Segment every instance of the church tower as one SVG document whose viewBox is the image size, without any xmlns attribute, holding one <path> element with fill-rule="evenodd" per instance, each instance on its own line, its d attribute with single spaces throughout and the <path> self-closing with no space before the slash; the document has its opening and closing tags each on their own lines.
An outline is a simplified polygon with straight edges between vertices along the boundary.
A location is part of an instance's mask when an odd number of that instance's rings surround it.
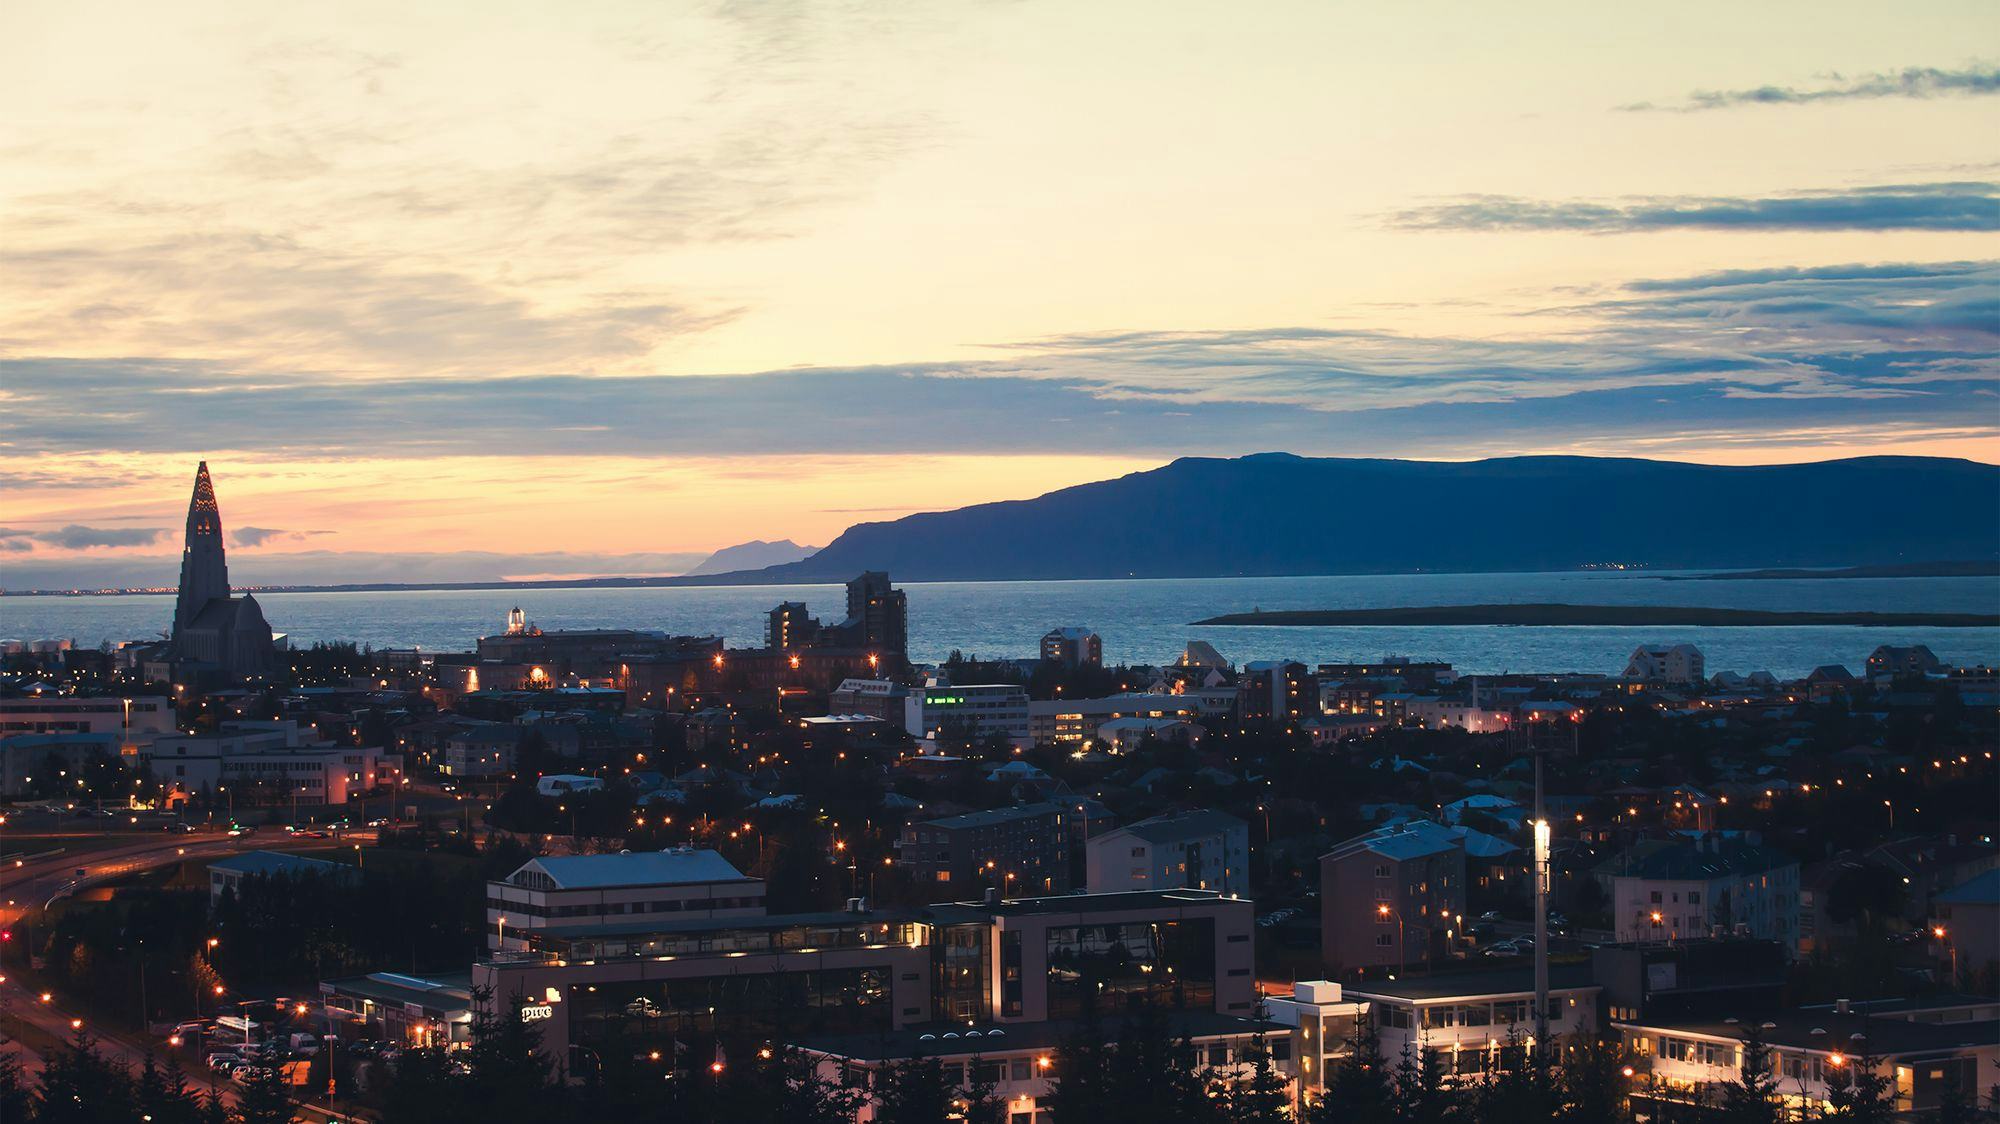
<svg viewBox="0 0 2000 1124">
<path fill-rule="evenodd" d="M 187 628 L 212 600 L 229 598 L 230 591 L 218 505 L 206 462 L 199 465 L 187 516 L 183 560 L 175 612 L 173 637 L 178 645 Z"/>
</svg>

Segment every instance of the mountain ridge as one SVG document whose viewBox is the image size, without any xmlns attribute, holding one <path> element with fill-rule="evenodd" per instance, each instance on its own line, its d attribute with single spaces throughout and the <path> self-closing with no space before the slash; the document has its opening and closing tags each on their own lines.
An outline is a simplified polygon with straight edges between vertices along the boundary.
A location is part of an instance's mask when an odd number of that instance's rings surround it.
<svg viewBox="0 0 2000 1124">
<path fill-rule="evenodd" d="M 1874 565 L 1935 559 L 2000 557 L 2000 466 L 1950 458 L 1875 456 L 1785 465 L 1721 466 L 1627 458 L 1528 456 L 1452 462 L 1259 453 L 1237 458 L 1183 457 L 1160 467 L 1039 495 L 854 525 L 806 560 L 710 577 L 733 583 L 843 580 L 864 569 L 886 569 L 899 580 L 1043 580 L 1139 577 L 1296 576 L 1312 574 L 1561 570 L 1604 564 L 1661 569 Z"/>
</svg>

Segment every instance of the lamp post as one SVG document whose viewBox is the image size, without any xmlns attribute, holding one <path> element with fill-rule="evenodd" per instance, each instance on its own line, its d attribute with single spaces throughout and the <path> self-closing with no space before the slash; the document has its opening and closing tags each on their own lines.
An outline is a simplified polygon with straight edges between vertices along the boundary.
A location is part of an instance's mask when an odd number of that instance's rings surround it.
<svg viewBox="0 0 2000 1124">
<path fill-rule="evenodd" d="M 1397 921 L 1397 941 L 1399 961 L 1399 975 L 1407 975 L 1406 954 L 1407 950 L 1404 921 L 1401 914 L 1386 903 L 1379 903 L 1376 910 L 1378 918 L 1386 919 L 1392 917 Z"/>
<path fill-rule="evenodd" d="M 1932 936 L 1947 949 L 1949 956 L 1951 981 L 1954 988 L 1958 985 L 1958 978 L 1956 945 L 1955 941 L 1950 940 L 1949 933 L 1946 927 L 1942 925 L 1934 925 L 1932 929 Z"/>
</svg>

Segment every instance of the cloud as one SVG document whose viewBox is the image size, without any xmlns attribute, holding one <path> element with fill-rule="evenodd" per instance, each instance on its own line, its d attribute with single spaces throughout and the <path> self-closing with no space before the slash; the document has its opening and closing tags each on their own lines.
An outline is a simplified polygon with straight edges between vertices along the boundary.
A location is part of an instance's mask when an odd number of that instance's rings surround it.
<svg viewBox="0 0 2000 1124">
<path fill-rule="evenodd" d="M 1740 230 L 1907 230 L 1980 232 L 2000 230 L 2000 185 L 1976 182 L 1954 182 L 1791 193 L 1763 198 L 1674 196 L 1634 198 L 1617 202 L 1548 201 L 1506 196 L 1471 196 L 1458 201 L 1405 210 L 1392 215 L 1391 224 L 1401 229 L 1467 231 L 1578 231 L 1596 233 L 1629 233 L 1673 229 Z"/>
<path fill-rule="evenodd" d="M 314 537 L 334 534 L 329 530 L 287 530 L 248 526 L 243 526 L 229 532 L 232 547 L 257 548 L 274 542 L 291 541 L 302 541 Z"/>
<path fill-rule="evenodd" d="M 1979 96 L 2000 93 L 2000 66 L 1972 65 L 1957 69 L 1911 67 L 1896 71 L 1871 73 L 1849 77 L 1838 74 L 1825 75 L 1825 84 L 1808 88 L 1769 85 L 1755 88 L 1722 91 L 1696 90 L 1684 102 L 1665 105 L 1643 102 L 1618 107 L 1625 111 L 1695 112 L 1743 106 L 1808 104 L 1820 102 L 1896 98 L 1926 99 L 1943 96 Z"/>
<path fill-rule="evenodd" d="M 36 542 L 63 550 L 80 550 L 104 547 L 126 547 L 147 545 L 158 540 L 165 532 L 159 529 L 127 528 L 103 528 L 72 524 L 52 531 L 38 532 L 32 536 Z"/>
<path fill-rule="evenodd" d="M 788 370 L 725 376 L 588 377 L 572 375 L 371 380 L 241 371 L 229 364 L 147 360 L 0 359 L 10 407 L 0 413 L 0 444 L 19 458 L 77 457 L 107 449 L 194 456 L 229 450 L 290 457 L 565 456 L 740 456 L 746 473 L 773 471 L 758 461 L 790 455 L 860 455 L 1074 453 L 1080 433 L 1103 455 L 1287 449 L 1303 452 L 1451 453 L 1578 438 L 1700 432 L 1856 430 L 2000 433 L 1990 397 L 2000 378 L 2000 262 L 1944 262 L 1753 270 L 1642 280 L 1584 303 L 1550 308 L 1514 338 L 1477 338 L 1290 326 L 1220 330 L 1080 333 L 993 346 L 992 358 L 966 363 Z M 144 410 L 76 409 L 77 402 L 144 402 Z"/>
</svg>

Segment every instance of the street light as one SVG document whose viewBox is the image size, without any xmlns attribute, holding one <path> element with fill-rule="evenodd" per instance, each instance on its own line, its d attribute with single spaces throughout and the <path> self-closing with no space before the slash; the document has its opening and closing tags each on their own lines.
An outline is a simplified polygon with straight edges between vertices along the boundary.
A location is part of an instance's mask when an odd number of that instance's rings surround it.
<svg viewBox="0 0 2000 1124">
<path fill-rule="evenodd" d="M 1394 917 L 1397 924 L 1397 940 L 1399 959 L 1399 975 L 1406 975 L 1406 954 L 1407 950 L 1404 921 L 1401 914 L 1386 903 L 1379 903 L 1376 910 L 1378 918 L 1385 919 Z"/>
</svg>

